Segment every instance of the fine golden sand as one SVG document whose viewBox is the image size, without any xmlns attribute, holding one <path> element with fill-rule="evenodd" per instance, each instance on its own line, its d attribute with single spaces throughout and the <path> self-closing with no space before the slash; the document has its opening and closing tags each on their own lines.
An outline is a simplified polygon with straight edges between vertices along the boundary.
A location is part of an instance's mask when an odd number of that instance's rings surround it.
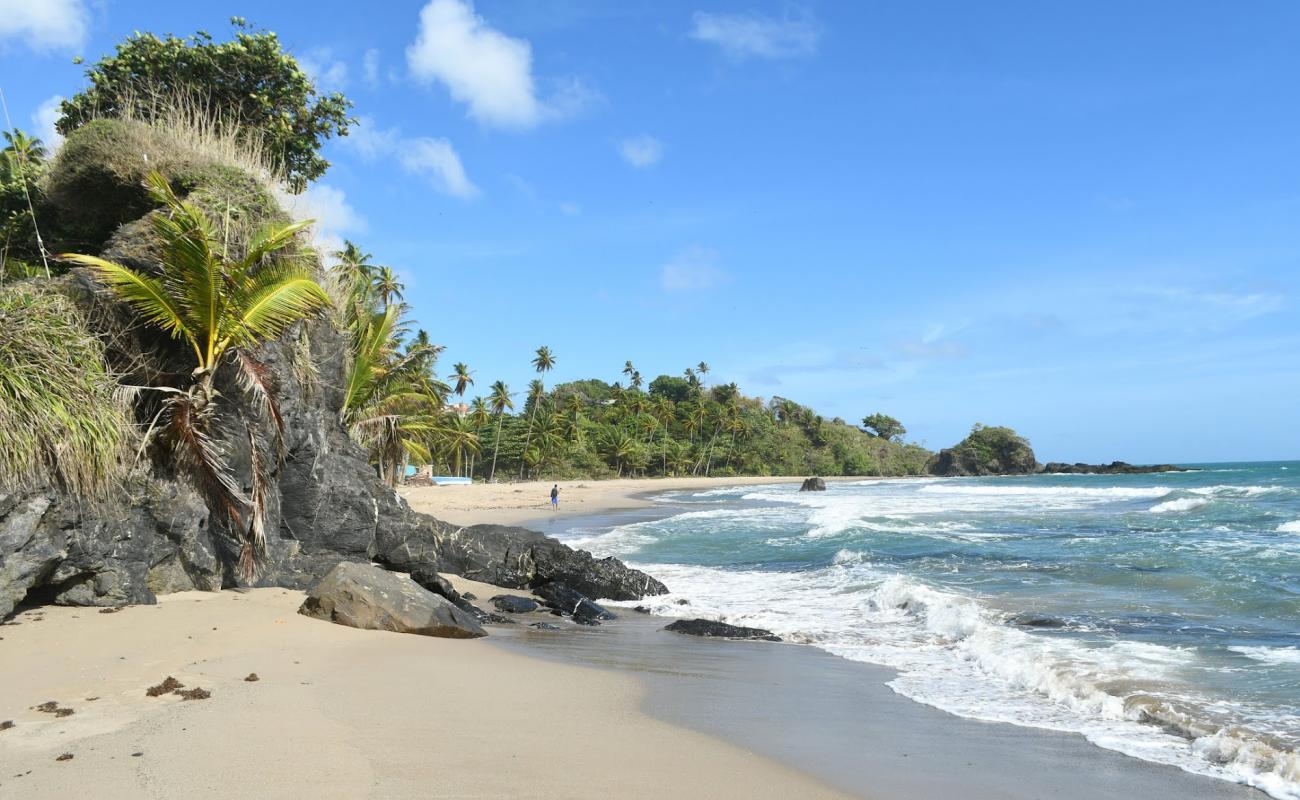
<svg viewBox="0 0 1300 800">
<path fill-rule="evenodd" d="M 568 516 L 637 508 L 652 504 L 641 495 L 657 492 L 684 489 L 703 489 L 745 485 L 802 482 L 802 477 L 742 477 L 720 478 L 687 477 L 675 478 L 626 479 L 599 481 L 549 481 L 400 488 L 399 492 L 415 510 L 458 525 L 469 525 L 485 523 L 516 524 L 540 519 L 549 515 Z M 557 482 L 560 490 L 559 511 L 550 510 L 549 492 Z"/>
<path fill-rule="evenodd" d="M 164 595 L 157 606 L 135 606 L 104 615 L 92 608 L 47 607 L 21 613 L 0 629 L 0 723 L 15 723 L 0 733 L 0 797 L 193 798 L 242 797 L 274 798 L 767 797 L 828 797 L 835 793 L 810 777 L 722 741 L 655 720 L 640 712 L 643 686 L 630 674 L 553 663 L 507 651 L 487 639 L 460 641 L 348 628 L 297 615 L 303 593 L 279 589 Z M 208 699 L 186 700 L 173 694 L 147 698 L 145 690 L 169 677 L 212 693 Z M 74 713 L 58 717 L 35 708 L 49 700 Z M 494 588 L 460 582 L 485 599 Z M 566 634 L 519 630 L 513 636 L 561 636 Z"/>
</svg>

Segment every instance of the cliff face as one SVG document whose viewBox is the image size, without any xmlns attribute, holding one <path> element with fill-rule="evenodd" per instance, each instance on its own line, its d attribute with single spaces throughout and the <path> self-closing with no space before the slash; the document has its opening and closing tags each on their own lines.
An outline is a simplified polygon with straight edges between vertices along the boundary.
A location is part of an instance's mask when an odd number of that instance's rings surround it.
<svg viewBox="0 0 1300 800">
<path fill-rule="evenodd" d="M 1009 428 L 977 426 L 968 437 L 954 447 L 943 449 L 931 459 L 926 468 L 927 474 L 946 477 L 959 476 L 1006 475 L 1028 474 L 1038 471 L 1038 464 L 1029 443 Z"/>
<path fill-rule="evenodd" d="M 374 561 L 399 570 L 446 570 L 520 589 L 561 580 L 594 597 L 629 599 L 668 591 L 661 583 L 612 559 L 598 560 L 532 531 L 494 526 L 459 528 L 411 511 L 400 497 L 380 480 L 339 420 L 348 351 L 344 336 L 326 319 L 300 324 L 253 354 L 267 365 L 284 422 L 283 460 L 272 469 L 274 487 L 267 512 L 268 555 L 254 585 L 302 588 L 343 560 Z M 109 498 L 91 502 L 48 486 L 20 491 L 0 486 L 0 619 L 25 599 L 81 605 L 113 605 L 152 602 L 158 593 L 195 589 L 210 590 L 238 585 L 233 566 L 238 548 L 195 492 L 160 460 L 137 471 Z M 161 334 L 137 324 L 126 309 L 97 290 L 85 275 L 74 273 L 61 280 L 58 287 L 84 308 L 92 333 L 104 340 L 109 364 L 129 385 L 166 385 L 189 372 L 183 351 Z M 251 489 L 252 466 L 244 421 L 261 417 L 229 371 L 217 379 L 224 406 L 217 423 L 218 436 L 243 490 Z M 107 258 L 147 269 L 152 249 L 138 221 L 127 217 L 98 249 Z M 77 224 L 75 203 L 67 202 L 59 209 L 61 224 L 70 231 L 103 230 L 105 209 L 97 206 L 95 225 Z M 146 425 L 152 409 L 145 397 L 139 418 Z M 270 442 L 276 433 L 263 422 L 259 434 Z M 70 137 L 73 155 L 85 151 Z M 77 175 L 98 174 L 84 166 Z M 128 204 L 122 214 L 137 213 Z"/>
</svg>

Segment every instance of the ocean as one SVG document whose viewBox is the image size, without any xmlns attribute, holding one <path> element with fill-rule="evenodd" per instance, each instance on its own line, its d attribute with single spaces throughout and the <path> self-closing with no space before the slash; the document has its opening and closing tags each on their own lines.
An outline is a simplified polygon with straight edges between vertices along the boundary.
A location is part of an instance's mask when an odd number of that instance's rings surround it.
<svg viewBox="0 0 1300 800">
<path fill-rule="evenodd" d="M 1080 733 L 1096 745 L 1193 772 L 1252 785 L 1277 798 L 1300 800 L 1300 462 L 1201 464 L 1196 472 L 1137 475 L 1045 475 L 987 478 L 917 478 L 829 482 L 825 493 L 799 493 L 797 485 L 783 484 L 660 494 L 666 517 L 611 526 L 573 528 L 561 539 L 602 556 L 615 555 L 665 581 L 673 594 L 644 601 L 658 615 L 707 617 L 774 630 L 788 640 L 897 670 L 890 688 L 909 698 L 965 717 Z"/>
</svg>

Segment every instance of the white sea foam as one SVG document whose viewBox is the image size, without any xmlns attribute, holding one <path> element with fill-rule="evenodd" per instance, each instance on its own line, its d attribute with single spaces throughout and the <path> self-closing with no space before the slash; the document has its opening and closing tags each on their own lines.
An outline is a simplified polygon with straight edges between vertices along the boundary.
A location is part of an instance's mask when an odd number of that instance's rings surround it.
<svg viewBox="0 0 1300 800">
<path fill-rule="evenodd" d="M 1277 532 L 1290 533 L 1300 533 L 1300 520 L 1298 520 L 1279 524 L 1277 528 Z"/>
<path fill-rule="evenodd" d="M 1241 646 L 1239 647 L 1229 647 L 1231 651 L 1244 655 L 1254 660 L 1273 665 L 1300 665 L 1300 647 L 1263 647 Z"/>
<path fill-rule="evenodd" d="M 1203 497 L 1183 497 L 1158 503 L 1147 510 L 1153 513 L 1161 513 L 1180 512 L 1192 510 L 1206 506 L 1210 504 L 1211 500 Z"/>
<path fill-rule="evenodd" d="M 671 616 L 706 616 L 738 624 L 768 628 L 794 642 L 809 643 L 848 658 L 884 664 L 900 670 L 889 686 L 909 698 L 967 717 L 1080 733 L 1096 744 L 1137 757 L 1259 787 L 1278 799 L 1300 800 L 1300 763 L 1293 752 L 1276 749 L 1266 738 L 1242 726 L 1223 726 L 1212 717 L 1188 714 L 1186 694 L 1161 694 L 1198 657 L 1193 650 L 1125 640 L 1106 646 L 1090 646 L 1073 640 L 1039 635 L 1002 623 L 1002 616 L 973 598 L 939 590 L 906 577 L 880 572 L 853 550 L 840 550 L 832 566 L 809 574 L 722 570 L 676 565 L 641 565 L 674 588 L 674 594 L 645 601 L 655 613 Z"/>
</svg>

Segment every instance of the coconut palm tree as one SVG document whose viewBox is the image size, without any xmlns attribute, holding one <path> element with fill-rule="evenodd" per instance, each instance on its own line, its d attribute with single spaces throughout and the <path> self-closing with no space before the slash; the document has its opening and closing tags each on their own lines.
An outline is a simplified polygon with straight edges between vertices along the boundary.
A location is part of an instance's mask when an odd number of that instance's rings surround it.
<svg viewBox="0 0 1300 800">
<path fill-rule="evenodd" d="M 454 382 L 454 391 L 462 401 L 467 388 L 475 384 L 472 375 L 472 371 L 463 362 L 459 362 L 453 365 L 453 369 L 452 378 Z"/>
<path fill-rule="evenodd" d="M 48 153 L 42 141 L 38 138 L 29 135 L 16 127 L 13 131 L 3 131 L 3 137 L 6 143 L 3 153 L 6 160 L 10 160 L 14 163 L 38 163 L 47 159 Z"/>
<path fill-rule="evenodd" d="M 636 370 L 631 360 L 627 360 L 622 370 L 622 374 L 629 378 L 636 372 Z"/>
<path fill-rule="evenodd" d="M 165 177 L 154 171 L 145 178 L 150 197 L 164 209 L 148 218 L 162 247 L 157 273 L 141 271 L 93 256 L 67 253 L 60 258 L 85 268 L 151 326 L 159 328 L 194 352 L 194 367 L 185 386 L 157 388 L 168 396 L 154 422 L 166 417 L 162 430 L 179 467 L 192 478 L 215 512 L 220 512 L 239 542 L 238 569 L 247 580 L 255 577 L 266 547 L 265 518 L 270 487 L 271 460 L 252 422 L 245 422 L 252 472 L 252 493 L 246 497 L 217 441 L 215 426 L 221 397 L 215 389 L 216 373 L 227 365 L 237 369 L 242 386 L 274 428 L 279 458 L 283 427 L 268 367 L 253 356 L 251 349 L 284 333 L 289 326 L 330 305 L 329 297 L 297 259 L 285 253 L 311 221 L 269 225 L 250 237 L 240 258 L 231 259 L 227 251 L 228 237 L 197 207 L 176 197 Z"/>
<path fill-rule="evenodd" d="M 495 471 L 501 436 L 502 423 L 505 412 L 513 409 L 514 405 L 507 385 L 503 382 L 498 380 L 492 384 L 490 397 L 488 403 L 492 413 L 497 419 L 497 426 L 491 471 L 489 477 L 489 482 L 494 481 Z"/>
<path fill-rule="evenodd" d="M 703 384 L 704 378 L 710 371 L 710 367 L 707 362 L 702 361 L 697 364 L 696 369 L 700 379 L 701 385 Z"/>
<path fill-rule="evenodd" d="M 471 421 L 454 413 L 446 414 L 444 426 L 445 433 L 442 443 L 446 453 L 451 457 L 455 474 L 459 476 L 463 474 L 462 468 L 465 464 L 467 455 L 481 452 L 480 440 Z"/>
<path fill-rule="evenodd" d="M 535 357 L 531 362 L 538 374 L 543 375 L 554 367 L 555 359 L 550 347 L 542 346 L 535 351 Z M 533 403 L 530 410 L 524 450 L 528 450 L 531 440 L 532 429 L 538 405 L 545 388 L 542 392 L 537 393 L 537 399 Z M 520 465 L 520 478 L 524 476 L 524 464 Z M 535 380 L 535 386 L 544 386 L 540 380 Z M 530 401 L 534 395 L 530 393 Z"/>
<path fill-rule="evenodd" d="M 398 279 L 390 266 L 379 267 L 373 278 L 374 289 L 385 306 L 390 305 L 393 298 L 403 299 L 404 286 Z"/>
<path fill-rule="evenodd" d="M 471 403 L 467 418 L 475 434 L 481 440 L 481 430 L 490 420 L 490 414 L 486 401 L 481 397 L 476 397 Z M 475 457 L 477 453 L 471 453 L 468 473 L 471 477 L 474 471 Z"/>
</svg>

